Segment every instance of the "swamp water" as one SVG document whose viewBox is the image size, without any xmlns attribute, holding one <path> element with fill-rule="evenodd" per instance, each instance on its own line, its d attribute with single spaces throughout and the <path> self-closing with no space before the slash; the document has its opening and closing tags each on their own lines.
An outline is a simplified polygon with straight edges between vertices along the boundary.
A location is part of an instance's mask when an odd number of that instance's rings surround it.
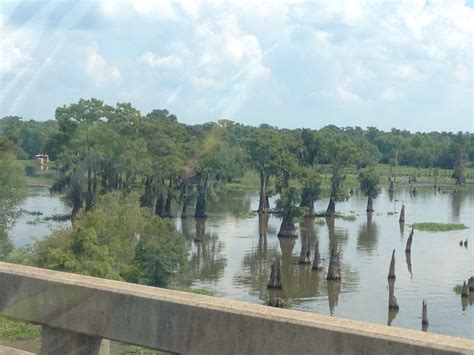
<svg viewBox="0 0 474 355">
<path fill-rule="evenodd" d="M 385 190 L 374 202 L 374 212 L 371 221 L 365 216 L 366 198 L 360 195 L 335 205 L 338 212 L 355 215 L 355 221 L 336 219 L 332 222 L 321 218 L 307 218 L 298 223 L 298 239 L 276 238 L 281 220 L 271 215 L 267 221 L 249 212 L 258 208 L 258 193 L 232 192 L 223 194 L 218 203 L 210 203 L 207 220 L 175 218 L 175 223 L 185 236 L 188 249 L 190 271 L 186 277 L 177 281 L 178 286 L 209 289 L 222 297 L 264 304 L 273 296 L 283 297 L 286 308 L 346 318 L 421 330 L 422 299 L 428 302 L 429 331 L 474 339 L 474 295 L 464 301 L 452 289 L 474 274 L 474 191 L 462 190 L 454 194 L 450 188 L 446 193 L 434 193 L 432 188 L 420 189 L 412 197 L 406 189 L 399 188 L 391 201 Z M 12 241 L 17 247 L 32 243 L 32 237 L 41 238 L 57 227 L 68 225 L 67 223 L 50 223 L 28 224 L 35 216 L 23 216 L 17 223 L 11 234 Z M 71 212 L 69 207 L 57 197 L 50 197 L 47 189 L 35 189 L 34 194 L 28 198 L 23 208 L 30 211 L 39 210 L 46 216 Z M 410 259 L 404 252 L 411 224 L 416 222 L 435 222 L 464 223 L 470 229 L 447 232 L 427 232 L 415 230 Z M 311 265 L 297 265 L 303 238 L 309 238 L 312 258 L 316 239 L 323 259 L 324 271 L 311 271 Z M 400 309 L 397 313 L 388 311 L 388 271 L 393 248 L 395 249 L 396 267 L 395 293 Z M 334 245 L 341 254 L 341 282 L 326 282 L 330 245 Z M 281 261 L 283 291 L 273 291 L 266 288 L 272 263 L 276 258 Z M 402 201 L 406 209 L 406 222 L 401 228 L 398 222 Z M 315 211 L 324 210 L 327 206 L 327 199 L 316 203 Z M 459 246 L 459 241 L 469 239 L 469 248 Z"/>
</svg>

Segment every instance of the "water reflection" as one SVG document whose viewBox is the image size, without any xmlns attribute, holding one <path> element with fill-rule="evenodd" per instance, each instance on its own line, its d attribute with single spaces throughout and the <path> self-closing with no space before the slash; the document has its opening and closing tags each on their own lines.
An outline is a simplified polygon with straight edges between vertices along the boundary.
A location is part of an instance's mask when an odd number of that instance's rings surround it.
<svg viewBox="0 0 474 355">
<path fill-rule="evenodd" d="M 218 239 L 218 235 L 215 233 L 211 233 L 206 230 L 206 219 L 196 218 L 195 221 L 195 229 L 194 242 L 191 248 L 191 256 L 189 260 L 189 267 L 194 278 L 196 278 L 201 281 L 214 282 L 218 281 L 223 274 L 227 261 L 227 260 L 224 254 L 224 243 Z"/>
<path fill-rule="evenodd" d="M 311 263 L 310 252 L 311 254 L 311 245 L 315 245 L 316 234 L 314 225 L 315 221 L 315 217 L 305 217 L 301 222 L 300 226 L 301 244 L 301 248 L 299 260 L 299 264 L 307 265 Z"/>
<path fill-rule="evenodd" d="M 194 237 L 195 223 L 194 219 L 190 218 L 182 218 L 180 219 L 181 223 L 181 230 L 183 234 L 186 239 L 193 239 Z"/>
<path fill-rule="evenodd" d="M 335 312 L 334 313 L 335 308 L 338 304 L 339 296 L 341 289 L 341 281 L 339 280 L 331 280 L 327 282 L 328 301 L 329 305 L 330 315 L 333 316 Z"/>
<path fill-rule="evenodd" d="M 259 230 L 259 236 L 261 237 L 265 237 L 266 239 L 268 227 L 268 223 L 270 216 L 270 214 L 268 213 L 261 213 L 263 214 L 258 214 Z"/>
<path fill-rule="evenodd" d="M 399 225 L 400 235 L 402 239 L 404 235 L 404 231 L 405 223 L 401 221 L 399 221 Z"/>
<path fill-rule="evenodd" d="M 453 217 L 454 221 L 459 222 L 460 212 L 463 204 L 466 197 L 466 194 L 464 190 L 460 190 L 456 188 L 451 192 L 451 213 Z"/>
<path fill-rule="evenodd" d="M 474 291 L 471 291 L 468 296 L 469 297 L 461 297 L 462 312 L 463 311 L 467 311 L 465 310 L 469 307 L 467 306 L 472 306 L 474 303 Z"/>
<path fill-rule="evenodd" d="M 399 309 L 390 309 L 389 307 L 388 312 L 388 318 L 387 325 L 390 326 L 392 325 L 392 323 L 395 319 L 399 311 Z"/>
<path fill-rule="evenodd" d="M 251 211 L 251 204 L 252 198 L 255 194 L 246 192 L 244 193 L 240 191 L 222 191 L 214 199 L 209 205 L 208 210 L 208 214 L 213 214 L 217 217 L 228 215 L 239 218 L 242 217 L 242 211 Z"/>
<path fill-rule="evenodd" d="M 406 258 L 406 262 L 408 270 L 410 274 L 410 277 L 413 278 L 412 268 L 411 257 L 411 252 L 405 252 Z"/>
<path fill-rule="evenodd" d="M 376 223 L 372 221 L 372 213 L 367 213 L 367 221 L 360 226 L 358 233 L 357 250 L 363 251 L 369 253 L 367 254 L 372 254 L 373 251 L 377 249 L 378 233 L 378 228 Z"/>
</svg>

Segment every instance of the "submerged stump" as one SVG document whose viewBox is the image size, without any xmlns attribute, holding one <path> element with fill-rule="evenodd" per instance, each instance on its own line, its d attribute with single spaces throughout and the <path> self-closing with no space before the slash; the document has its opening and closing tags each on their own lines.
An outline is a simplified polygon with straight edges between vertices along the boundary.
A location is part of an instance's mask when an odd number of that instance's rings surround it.
<svg viewBox="0 0 474 355">
<path fill-rule="evenodd" d="M 427 309 L 427 304 L 424 299 L 422 305 L 422 325 L 427 325 L 429 324 L 428 320 Z"/>
<path fill-rule="evenodd" d="M 319 251 L 319 241 L 316 241 L 315 248 L 315 252 L 313 261 L 312 270 L 322 270 L 323 268 Z"/>
<path fill-rule="evenodd" d="M 461 297 L 466 298 L 469 296 L 469 289 L 468 284 L 464 281 L 462 290 L 461 295 Z"/>
<path fill-rule="evenodd" d="M 409 238 L 407 240 L 405 252 L 408 253 L 412 252 L 411 251 L 412 242 L 414 233 L 414 229 L 412 226 L 412 229 L 410 233 Z"/>
<path fill-rule="evenodd" d="M 310 245 L 309 236 L 306 235 L 303 239 L 302 242 L 301 250 L 299 260 L 298 264 L 303 265 L 311 264 L 310 255 Z"/>
<path fill-rule="evenodd" d="M 340 266 L 340 254 L 336 252 L 334 248 L 332 248 L 331 251 L 329 265 L 328 269 L 327 280 L 339 280 L 341 279 Z"/>
<path fill-rule="evenodd" d="M 399 222 L 405 222 L 405 206 L 403 203 L 402 206 L 399 218 Z"/>
<path fill-rule="evenodd" d="M 389 279 L 394 279 L 396 278 L 395 271 L 395 248 L 392 253 L 392 255 L 389 269 L 388 278 Z"/>
<path fill-rule="evenodd" d="M 471 276 L 468 281 L 468 288 L 470 292 L 474 292 L 474 276 Z"/>
<path fill-rule="evenodd" d="M 284 301 L 281 297 L 277 297 L 269 300 L 268 305 L 269 306 L 279 308 L 283 308 L 284 306 Z"/>
<path fill-rule="evenodd" d="M 284 219 L 281 224 L 280 229 L 278 233 L 278 237 L 281 238 L 296 238 L 298 237 L 295 225 L 294 225 L 293 221 Z"/>
<path fill-rule="evenodd" d="M 389 279 L 389 303 L 388 308 L 391 309 L 399 309 L 399 306 L 396 298 L 394 294 L 394 288 L 395 282 L 393 279 Z"/>
<path fill-rule="evenodd" d="M 275 260 L 272 264 L 271 268 L 271 272 L 269 281 L 267 285 L 267 289 L 282 289 L 281 278 L 281 273 L 280 264 L 279 260 Z"/>
</svg>

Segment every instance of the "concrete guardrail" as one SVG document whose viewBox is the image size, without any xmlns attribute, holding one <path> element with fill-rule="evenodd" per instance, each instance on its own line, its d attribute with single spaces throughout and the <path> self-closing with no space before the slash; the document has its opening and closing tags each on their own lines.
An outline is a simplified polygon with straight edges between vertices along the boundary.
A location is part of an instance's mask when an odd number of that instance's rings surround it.
<svg viewBox="0 0 474 355">
<path fill-rule="evenodd" d="M 281 309 L 237 301 L 96 278 L 5 263 L 0 263 L 0 314 L 25 321 L 43 325 L 41 354 L 104 354 L 108 352 L 107 342 L 102 339 L 109 339 L 174 353 L 187 354 L 396 354 L 474 354 L 474 341 L 466 339 L 320 315 L 311 313 Z"/>
</svg>

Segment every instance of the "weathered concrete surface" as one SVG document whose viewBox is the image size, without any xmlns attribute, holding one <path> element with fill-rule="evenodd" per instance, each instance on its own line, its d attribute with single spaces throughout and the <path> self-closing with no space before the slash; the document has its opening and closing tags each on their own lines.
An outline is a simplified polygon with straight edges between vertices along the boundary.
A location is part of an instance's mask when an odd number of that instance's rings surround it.
<svg viewBox="0 0 474 355">
<path fill-rule="evenodd" d="M 110 341 L 94 336 L 90 336 L 48 326 L 43 326 L 42 331 L 42 341 L 40 355 L 62 355 L 66 354 L 71 355 L 110 355 Z"/>
<path fill-rule="evenodd" d="M 0 355 L 34 355 L 33 353 L 17 349 L 11 348 L 6 346 L 0 345 Z"/>
<path fill-rule="evenodd" d="M 0 263 L 0 313 L 13 317 L 87 335 L 105 338 L 182 354 L 412 354 L 474 354 L 474 341 L 398 328 L 258 305 L 242 302 L 95 278 L 3 263 Z"/>
</svg>

